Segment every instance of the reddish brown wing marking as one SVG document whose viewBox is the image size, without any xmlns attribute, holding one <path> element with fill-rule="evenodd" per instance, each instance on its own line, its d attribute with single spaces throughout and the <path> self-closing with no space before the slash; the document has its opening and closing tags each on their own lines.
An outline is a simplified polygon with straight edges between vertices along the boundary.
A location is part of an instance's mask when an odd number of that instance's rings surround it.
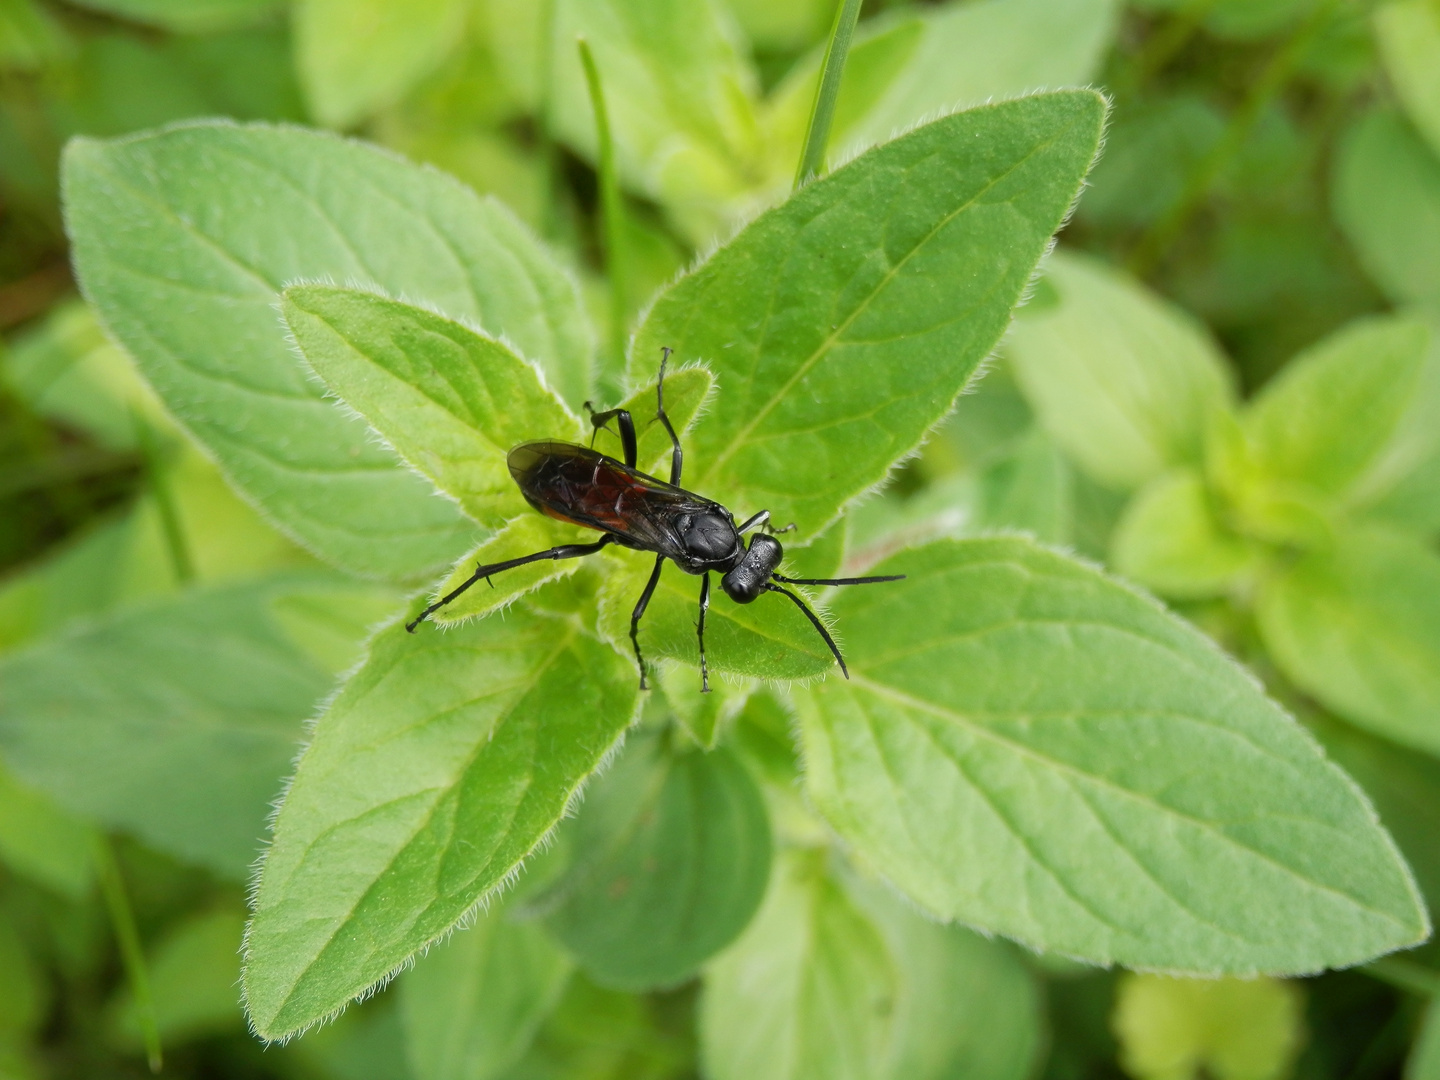
<svg viewBox="0 0 1440 1080">
<path fill-rule="evenodd" d="M 534 508 L 552 518 L 612 534 L 627 545 L 678 559 L 684 552 L 673 521 L 680 514 L 716 508 L 712 503 L 585 447 L 556 440 L 518 445 L 508 456 L 508 466 L 523 495 Z"/>
</svg>

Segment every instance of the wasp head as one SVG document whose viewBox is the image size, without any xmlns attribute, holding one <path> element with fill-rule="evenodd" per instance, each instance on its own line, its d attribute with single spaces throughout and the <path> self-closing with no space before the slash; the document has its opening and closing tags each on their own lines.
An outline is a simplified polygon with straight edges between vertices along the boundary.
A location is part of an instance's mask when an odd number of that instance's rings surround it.
<svg viewBox="0 0 1440 1080">
<path fill-rule="evenodd" d="M 722 578 L 721 585 L 726 594 L 738 603 L 748 604 L 758 596 L 783 558 L 783 546 L 772 536 L 760 532 L 752 538 L 749 548 L 739 563 Z"/>
</svg>

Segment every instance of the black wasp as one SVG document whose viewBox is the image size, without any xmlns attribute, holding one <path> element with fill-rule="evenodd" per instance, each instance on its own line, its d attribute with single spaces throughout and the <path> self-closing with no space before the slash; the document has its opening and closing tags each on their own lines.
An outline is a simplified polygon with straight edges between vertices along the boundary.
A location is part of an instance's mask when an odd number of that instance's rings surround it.
<svg viewBox="0 0 1440 1080">
<path fill-rule="evenodd" d="M 597 413 L 586 403 L 596 432 L 616 421 L 625 457 L 624 463 L 589 448 L 561 441 L 537 441 L 516 446 L 508 455 L 508 467 L 526 500 L 539 512 L 557 520 L 597 530 L 604 535 L 592 544 L 570 544 L 493 564 L 478 566 L 472 576 L 406 625 L 409 631 L 479 581 L 503 571 L 545 559 L 555 560 L 591 556 L 610 544 L 657 554 L 654 568 L 631 616 L 630 635 L 640 670 L 640 688 L 648 688 L 637 628 L 656 588 L 666 558 L 689 574 L 702 576 L 697 627 L 703 691 L 709 691 L 704 644 L 705 615 L 709 606 L 710 572 L 722 573 L 721 588 L 735 602 L 748 605 L 764 591 L 784 595 L 805 614 L 826 643 L 847 679 L 848 673 L 841 653 L 823 623 L 799 596 L 775 582 L 796 585 L 852 585 L 901 580 L 903 575 L 829 579 L 795 579 L 774 572 L 784 556 L 782 546 L 768 530 L 769 510 L 763 510 L 739 524 L 726 507 L 680 487 L 684 451 L 663 406 L 663 377 L 671 350 L 664 348 L 657 384 L 657 420 L 664 425 L 673 445 L 669 483 L 637 470 L 637 436 L 631 414 L 624 408 Z M 747 549 L 741 537 L 758 528 Z"/>
</svg>

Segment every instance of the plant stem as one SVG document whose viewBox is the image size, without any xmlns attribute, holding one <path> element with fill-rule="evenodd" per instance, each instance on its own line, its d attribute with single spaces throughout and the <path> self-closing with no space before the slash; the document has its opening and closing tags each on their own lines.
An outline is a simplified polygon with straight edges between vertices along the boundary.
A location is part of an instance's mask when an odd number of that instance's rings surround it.
<svg viewBox="0 0 1440 1080">
<path fill-rule="evenodd" d="M 1277 50 L 1244 100 L 1234 113 L 1219 141 L 1192 171 L 1179 197 L 1166 213 L 1141 237 L 1126 262 L 1135 276 L 1144 277 L 1151 271 L 1189 221 L 1211 189 L 1216 179 L 1248 139 L 1266 106 L 1277 96 L 1300 57 L 1324 27 L 1337 0 L 1329 0 L 1318 7 Z"/>
<path fill-rule="evenodd" d="M 137 927 L 119 866 L 109 841 L 103 834 L 96 833 L 93 850 L 99 885 L 109 914 L 133 998 L 151 1072 L 159 1074 L 163 1063 L 162 1050 L 155 1010 Z"/>
<path fill-rule="evenodd" d="M 794 183 L 796 191 L 820 172 L 823 167 L 844 68 L 863 0 L 841 0 L 828 43 L 804 144 Z"/>
<path fill-rule="evenodd" d="M 1130 69 L 1128 89 L 1139 90 L 1189 42 L 1215 4 L 1217 0 L 1189 0 L 1176 14 L 1148 39 L 1142 49 L 1138 52 Z"/>
<path fill-rule="evenodd" d="M 555 0 L 539 0 L 540 7 L 536 64 L 537 91 L 535 124 L 538 156 L 540 160 L 540 220 L 542 236 L 553 237 L 557 232 L 554 203 L 557 160 L 554 141 L 551 134 L 551 117 L 553 97 L 553 49 Z"/>
<path fill-rule="evenodd" d="M 625 284 L 624 210 L 615 167 L 613 142 L 600 75 L 588 43 L 580 36 L 577 44 L 585 73 L 596 124 L 599 152 L 598 166 L 606 267 L 609 284 L 610 312 L 610 347 L 614 363 L 622 367 L 625 361 L 628 313 Z"/>
<path fill-rule="evenodd" d="M 182 585 L 192 582 L 195 577 L 194 566 L 177 509 L 162 463 L 162 454 L 153 430 L 140 414 L 132 413 L 138 446 L 146 466 L 146 477 L 155 502 L 175 578 Z"/>
</svg>

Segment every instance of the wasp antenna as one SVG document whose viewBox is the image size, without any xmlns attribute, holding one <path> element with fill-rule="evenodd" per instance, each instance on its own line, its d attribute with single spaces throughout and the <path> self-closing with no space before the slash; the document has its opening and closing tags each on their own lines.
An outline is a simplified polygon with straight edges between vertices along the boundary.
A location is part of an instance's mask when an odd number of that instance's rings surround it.
<svg viewBox="0 0 1440 1080">
<path fill-rule="evenodd" d="M 897 581 L 906 579 L 904 575 L 859 577 L 853 578 L 816 579 L 798 579 L 786 577 L 778 574 L 772 574 L 772 579 L 791 584 L 814 586 L 829 586 L 854 585 Z"/>
<path fill-rule="evenodd" d="M 799 596 L 779 586 L 767 582 L 763 587 L 767 591 L 783 594 L 789 598 L 807 617 L 826 643 L 836 660 L 845 678 L 849 679 L 848 669 L 834 640 L 822 622 Z"/>
</svg>

